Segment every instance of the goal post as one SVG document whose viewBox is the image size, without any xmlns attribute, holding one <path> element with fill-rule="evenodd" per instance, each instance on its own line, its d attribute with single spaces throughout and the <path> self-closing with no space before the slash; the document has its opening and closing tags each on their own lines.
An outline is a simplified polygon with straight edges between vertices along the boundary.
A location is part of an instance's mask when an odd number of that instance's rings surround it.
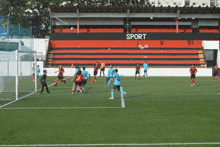
<svg viewBox="0 0 220 147">
<path fill-rule="evenodd" d="M 0 57 L 0 100 L 10 101 L 11 100 L 17 100 L 22 97 L 33 92 L 37 92 L 37 52 L 35 51 L 24 51 L 14 50 L 16 51 L 8 52 L 1 52 Z"/>
<path fill-rule="evenodd" d="M 28 73 L 26 73 L 30 68 L 31 67 L 30 65 L 28 70 L 28 68 L 22 68 L 22 66 L 27 66 L 23 63 L 22 62 L 21 55 L 19 55 L 19 53 L 24 54 L 30 54 L 30 52 L 33 56 L 30 57 L 33 57 L 34 56 L 34 60 L 29 60 L 27 61 L 27 58 L 26 61 L 27 62 L 29 62 L 31 61 L 31 65 L 32 65 L 32 61 L 34 66 L 31 68 L 32 72 L 31 73 L 32 75 L 34 70 L 34 87 L 33 91 L 36 92 L 37 92 L 37 52 L 35 51 L 20 51 L 16 50 L 16 100 L 20 99 L 19 98 L 19 92 L 21 88 L 19 90 L 19 86 L 22 84 L 18 82 L 22 82 L 22 79 L 19 80 L 19 74 L 21 78 L 22 74 L 21 76 L 22 73 L 24 76 L 28 76 Z M 19 68 L 20 70 L 20 75 L 19 72 Z M 20 65 L 19 63 L 20 61 Z M 23 73 L 24 71 L 24 74 Z"/>
</svg>

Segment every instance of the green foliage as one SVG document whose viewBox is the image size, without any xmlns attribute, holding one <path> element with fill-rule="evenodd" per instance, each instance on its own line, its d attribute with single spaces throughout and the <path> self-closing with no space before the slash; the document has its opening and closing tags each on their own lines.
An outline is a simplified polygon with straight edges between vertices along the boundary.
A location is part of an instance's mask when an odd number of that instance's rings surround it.
<svg viewBox="0 0 220 147">
<path fill-rule="evenodd" d="M 48 30 L 50 26 L 49 6 L 52 3 L 56 5 L 58 5 L 63 1 L 61 0 L 13 0 L 8 0 L 6 1 L 1 1 L 2 10 L 1 10 L 0 14 L 6 21 L 9 17 L 9 21 L 14 25 L 19 25 L 19 24 L 24 28 L 28 29 L 26 28 L 32 27 L 33 29 L 33 33 L 34 37 L 40 38 L 44 38 L 48 34 Z"/>
</svg>

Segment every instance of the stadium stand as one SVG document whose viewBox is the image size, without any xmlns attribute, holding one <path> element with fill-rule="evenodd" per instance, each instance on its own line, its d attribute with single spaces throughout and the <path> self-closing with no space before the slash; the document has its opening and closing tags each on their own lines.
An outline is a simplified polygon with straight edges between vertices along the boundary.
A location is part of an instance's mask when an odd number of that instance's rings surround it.
<svg viewBox="0 0 220 147">
<path fill-rule="evenodd" d="M 50 42 L 50 50 L 48 53 L 47 66 L 52 67 L 61 65 L 65 67 L 69 67 L 73 64 L 76 66 L 92 66 L 98 61 L 100 64 L 103 59 L 107 66 L 113 64 L 114 66 L 125 67 L 134 67 L 138 63 L 142 64 L 146 60 L 151 67 L 160 67 L 164 68 L 171 67 L 175 68 L 184 67 L 189 67 L 194 63 L 197 67 L 204 68 L 205 66 L 203 51 L 202 46 L 202 40 L 190 40 L 192 41 L 184 40 L 73 40 L 69 33 L 64 33 L 61 35 L 62 39 L 68 38 L 65 40 L 57 40 L 57 37 L 52 35 Z M 144 48 L 146 44 L 149 47 Z M 143 48 L 139 48 L 141 45 Z"/>
<path fill-rule="evenodd" d="M 74 12 L 72 10 L 68 13 L 61 11 L 56 7 L 51 7 L 51 14 L 52 28 L 49 48 L 47 56 L 46 65 L 48 67 L 56 67 L 60 65 L 67 67 L 71 67 L 72 64 L 80 66 L 92 67 L 98 61 L 100 64 L 103 59 L 107 67 L 111 64 L 117 67 L 134 67 L 138 63 L 143 64 L 145 59 L 152 68 L 189 68 L 193 63 L 199 68 L 205 68 L 205 63 L 204 52 L 202 44 L 203 40 L 219 40 L 219 15 L 214 11 L 210 12 L 210 16 L 203 16 L 203 12 L 207 10 L 198 11 L 199 14 L 191 13 L 185 11 L 185 8 L 181 8 L 180 11 L 170 12 L 170 9 L 164 8 L 160 8 L 170 13 L 165 13 L 162 11 L 156 11 L 152 10 L 152 14 L 147 11 L 152 9 L 148 8 L 142 12 L 138 12 L 134 9 L 128 9 L 119 12 L 118 9 L 107 11 L 102 10 L 98 11 L 88 11 L 81 8 L 76 8 Z M 138 38 L 139 35 L 144 35 L 148 38 Z M 128 35 L 136 35 L 138 36 L 132 38 Z"/>
</svg>

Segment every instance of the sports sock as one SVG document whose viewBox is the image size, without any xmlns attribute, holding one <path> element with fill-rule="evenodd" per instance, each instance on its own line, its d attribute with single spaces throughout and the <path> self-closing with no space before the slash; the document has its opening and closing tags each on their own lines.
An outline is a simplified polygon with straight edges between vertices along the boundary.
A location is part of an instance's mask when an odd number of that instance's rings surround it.
<svg viewBox="0 0 220 147">
<path fill-rule="evenodd" d="M 92 81 L 93 83 L 94 81 L 94 77 Z"/>
<path fill-rule="evenodd" d="M 136 76 L 135 74 L 135 78 L 136 80 Z"/>
<path fill-rule="evenodd" d="M 57 86 L 57 82 L 58 83 L 56 80 L 55 86 Z"/>
<path fill-rule="evenodd" d="M 80 86 L 77 86 L 77 89 L 80 89 Z"/>
<path fill-rule="evenodd" d="M 217 80 L 217 76 L 215 80 L 216 82 Z"/>
<path fill-rule="evenodd" d="M 114 97 L 114 92 L 111 92 L 111 96 Z"/>
<path fill-rule="evenodd" d="M 192 81 L 192 86 L 193 84 L 193 79 Z"/>
<path fill-rule="evenodd" d="M 74 86 L 71 88 L 74 89 Z"/>
<path fill-rule="evenodd" d="M 139 74 L 139 78 L 140 80 L 140 76 Z"/>
<path fill-rule="evenodd" d="M 107 86 L 107 82 L 105 82 L 105 86 Z"/>
<path fill-rule="evenodd" d="M 45 86 L 48 93 L 49 91 L 49 90 L 46 84 Z"/>
<path fill-rule="evenodd" d="M 41 93 L 43 92 L 44 88 L 44 86 L 42 86 Z"/>
<path fill-rule="evenodd" d="M 82 87 L 82 91 L 84 91 L 84 87 Z"/>
<path fill-rule="evenodd" d="M 147 73 L 146 76 L 147 78 Z"/>
<path fill-rule="evenodd" d="M 124 93 L 124 91 L 122 90 L 119 91 L 122 93 Z"/>
<path fill-rule="evenodd" d="M 73 92 L 74 93 L 77 87 L 78 86 L 75 86 Z"/>
<path fill-rule="evenodd" d="M 108 86 L 111 82 L 111 79 L 108 83 Z"/>
<path fill-rule="evenodd" d="M 213 76 L 213 80 L 214 82 L 214 78 Z"/>
</svg>

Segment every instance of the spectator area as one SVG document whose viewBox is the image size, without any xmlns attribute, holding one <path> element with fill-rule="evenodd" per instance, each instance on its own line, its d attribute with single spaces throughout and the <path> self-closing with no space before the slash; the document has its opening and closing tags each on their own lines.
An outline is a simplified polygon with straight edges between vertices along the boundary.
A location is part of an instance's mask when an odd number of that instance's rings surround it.
<svg viewBox="0 0 220 147">
<path fill-rule="evenodd" d="M 192 41 L 184 40 L 70 40 L 59 40 L 51 38 L 50 43 L 50 49 L 48 53 L 47 62 L 47 66 L 51 67 L 55 67 L 61 65 L 65 67 L 71 67 L 72 63 L 75 66 L 82 66 L 91 67 L 97 62 L 101 63 L 102 59 L 106 63 L 106 67 L 112 64 L 117 67 L 134 67 L 138 63 L 142 64 L 146 61 L 151 67 L 174 68 L 189 67 L 193 64 L 200 68 L 205 68 L 205 64 L 204 59 L 202 45 L 202 40 L 190 40 Z M 66 35 L 63 32 L 62 35 Z M 144 46 L 147 45 L 147 47 Z"/>
</svg>

